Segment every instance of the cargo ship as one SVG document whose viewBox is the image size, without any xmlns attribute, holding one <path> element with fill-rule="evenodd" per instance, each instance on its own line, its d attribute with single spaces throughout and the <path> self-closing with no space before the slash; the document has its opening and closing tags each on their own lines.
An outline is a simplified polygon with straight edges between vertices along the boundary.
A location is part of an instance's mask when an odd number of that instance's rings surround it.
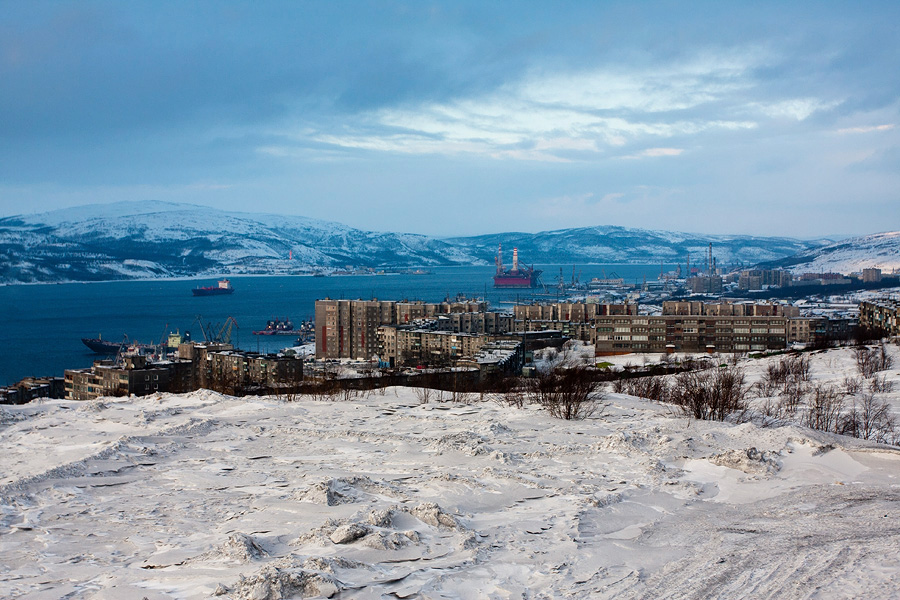
<svg viewBox="0 0 900 600">
<path fill-rule="evenodd" d="M 233 294 L 234 289 L 228 279 L 223 279 L 218 281 L 218 286 L 199 287 L 192 289 L 193 296 L 203 296 L 220 295 Z"/>
<path fill-rule="evenodd" d="M 89 349 L 95 353 L 105 355 L 114 355 L 124 348 L 127 348 L 128 344 L 127 341 L 117 342 L 113 342 L 102 340 L 102 334 L 97 338 L 82 338 L 81 340 Z"/>
<path fill-rule="evenodd" d="M 534 269 L 533 266 L 519 266 L 517 247 L 513 249 L 513 266 L 509 269 L 505 269 L 502 262 L 502 246 L 498 246 L 498 253 L 495 260 L 497 270 L 493 280 L 495 288 L 536 288 L 540 286 L 540 276 L 543 271 Z"/>
</svg>

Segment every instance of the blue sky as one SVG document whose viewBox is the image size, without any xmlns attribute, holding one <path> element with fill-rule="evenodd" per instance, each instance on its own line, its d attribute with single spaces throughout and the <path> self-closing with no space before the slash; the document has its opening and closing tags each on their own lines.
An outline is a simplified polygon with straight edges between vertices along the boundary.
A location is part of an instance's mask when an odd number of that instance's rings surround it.
<svg viewBox="0 0 900 600">
<path fill-rule="evenodd" d="M 602 2 L 26 2 L 0 0 L 0 215 L 37 212 L 81 204 L 150 199 L 200 204 L 236 210 L 307 215 L 366 229 L 453 235 L 611 225 L 700 232 L 810 237 L 900 229 L 900 3 Z"/>
</svg>

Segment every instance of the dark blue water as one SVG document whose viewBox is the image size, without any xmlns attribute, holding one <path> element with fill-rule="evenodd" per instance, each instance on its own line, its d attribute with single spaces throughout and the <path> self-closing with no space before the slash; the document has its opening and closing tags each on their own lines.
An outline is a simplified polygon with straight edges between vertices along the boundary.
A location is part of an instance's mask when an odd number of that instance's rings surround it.
<svg viewBox="0 0 900 600">
<path fill-rule="evenodd" d="M 194 340 L 202 340 L 200 328 L 195 323 L 199 314 L 203 323 L 223 323 L 232 315 L 240 328 L 233 333 L 233 343 L 246 350 L 276 351 L 293 344 L 293 336 L 252 336 L 251 331 L 264 328 L 267 320 L 276 317 L 289 317 L 296 323 L 313 316 L 315 300 L 326 297 L 352 299 L 412 300 L 439 301 L 458 293 L 487 298 L 496 308 L 503 301 L 524 300 L 530 298 L 530 290 L 496 290 L 491 287 L 494 267 L 434 267 L 431 275 L 384 275 L 335 276 L 320 278 L 304 276 L 231 277 L 236 292 L 229 296 L 193 297 L 190 289 L 198 284 L 213 285 L 214 279 L 195 281 L 141 281 L 77 284 L 0 286 L 0 385 L 14 382 L 26 376 L 62 375 L 64 369 L 90 366 L 96 357 L 81 343 L 81 338 L 102 336 L 104 340 L 119 341 L 126 335 L 133 341 L 157 343 L 172 330 L 191 330 Z M 583 281 L 614 273 L 631 283 L 656 278 L 660 265 L 589 265 L 577 267 Z M 545 283 L 552 285 L 560 272 L 558 266 L 543 266 Z M 571 265 L 562 268 L 566 281 L 571 279 L 572 269 Z"/>
</svg>

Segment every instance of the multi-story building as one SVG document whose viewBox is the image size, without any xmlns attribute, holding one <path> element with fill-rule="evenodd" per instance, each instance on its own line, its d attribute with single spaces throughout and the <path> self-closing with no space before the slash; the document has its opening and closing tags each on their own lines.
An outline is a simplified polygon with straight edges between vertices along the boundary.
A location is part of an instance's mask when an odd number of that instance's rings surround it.
<svg viewBox="0 0 900 600">
<path fill-rule="evenodd" d="M 336 358 L 369 359 L 379 353 L 377 336 L 378 328 L 384 325 L 398 325 L 411 324 L 424 319 L 432 319 L 440 315 L 448 316 L 456 329 L 481 333 L 481 330 L 502 329 L 504 322 L 486 311 L 487 302 L 458 300 L 439 303 L 428 303 L 417 301 L 338 300 L 324 299 L 315 302 L 316 358 Z"/>
<path fill-rule="evenodd" d="M 556 303 L 521 305 L 514 306 L 513 315 L 516 321 L 555 321 L 588 322 L 599 316 L 637 314 L 637 304 L 610 304 L 567 302 Z"/>
<path fill-rule="evenodd" d="M 391 366 L 428 364 L 429 365 L 447 365 L 456 363 L 460 359 L 473 356 L 487 343 L 491 341 L 492 336 L 485 334 L 470 334 L 419 328 L 411 326 L 386 325 L 378 328 L 379 346 L 378 356 L 381 360 Z"/>
<path fill-rule="evenodd" d="M 864 268 L 862 271 L 861 278 L 863 282 L 868 283 L 876 283 L 882 281 L 882 272 L 880 268 Z"/>
<path fill-rule="evenodd" d="M 64 376 L 67 399 L 78 400 L 88 400 L 103 396 L 147 395 L 152 393 L 170 391 L 170 382 L 171 370 L 165 365 L 150 363 L 145 356 L 134 355 L 126 357 L 124 365 L 116 365 L 113 361 L 107 360 L 95 361 L 91 368 L 85 369 L 66 370 Z"/>
<path fill-rule="evenodd" d="M 663 315 L 744 316 L 779 316 L 794 317 L 799 316 L 799 308 L 789 305 L 766 303 L 707 303 L 696 301 L 664 301 L 662 309 Z"/>
<path fill-rule="evenodd" d="M 767 287 L 785 287 L 790 286 L 793 278 L 791 272 L 784 270 L 778 270 L 757 269 L 741 271 L 738 280 L 738 288 L 741 290 L 761 290 Z"/>
<path fill-rule="evenodd" d="M 482 334 L 498 334 L 512 331 L 514 327 L 513 315 L 505 313 L 479 311 L 481 312 L 462 312 L 438 315 L 436 319 L 436 329 L 461 333 Z"/>
<path fill-rule="evenodd" d="M 514 324 L 514 332 L 560 331 L 562 337 L 589 342 L 593 339 L 593 334 L 594 326 L 592 322 L 564 321 L 556 320 L 517 320 Z"/>
<path fill-rule="evenodd" d="M 658 316 L 618 317 L 605 317 L 596 319 L 595 348 L 597 355 L 637 352 L 745 352 L 784 349 L 788 343 L 789 318 L 781 316 L 751 317 L 745 316 L 662 315 Z"/>
<path fill-rule="evenodd" d="M 0 404 L 23 404 L 39 398 L 55 399 L 64 398 L 65 394 L 64 378 L 58 377 L 45 377 L 41 378 L 27 377 L 13 385 L 0 388 Z"/>
<path fill-rule="evenodd" d="M 900 335 L 900 300 L 893 298 L 882 298 L 861 302 L 859 308 L 859 323 L 861 328 L 877 332 L 882 332 L 886 335 L 893 336 Z"/>
<path fill-rule="evenodd" d="M 91 368 L 85 369 L 66 370 L 64 379 L 66 398 L 76 400 L 88 400 L 103 396 L 145 395 L 157 392 L 183 393 L 202 388 L 214 389 L 229 393 L 243 393 L 248 391 L 273 389 L 286 383 L 295 384 L 303 380 L 302 359 L 296 356 L 266 355 L 235 351 L 230 344 L 208 344 L 186 343 L 179 346 L 179 358 L 150 363 L 146 356 L 126 356 L 123 365 L 110 360 L 97 360 Z"/>
</svg>

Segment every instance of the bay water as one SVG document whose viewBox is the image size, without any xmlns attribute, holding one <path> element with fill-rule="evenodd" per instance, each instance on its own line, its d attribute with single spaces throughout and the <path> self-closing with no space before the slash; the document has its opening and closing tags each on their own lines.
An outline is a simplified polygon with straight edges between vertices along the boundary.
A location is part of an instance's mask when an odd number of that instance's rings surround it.
<svg viewBox="0 0 900 600">
<path fill-rule="evenodd" d="M 169 332 L 190 330 L 194 340 L 203 340 L 199 324 L 224 324 L 230 315 L 239 327 L 232 332 L 232 342 L 244 350 L 274 352 L 293 344 L 295 336 L 254 336 L 251 331 L 264 329 L 268 319 L 290 318 L 297 327 L 302 320 L 313 318 L 315 300 L 324 298 L 438 301 L 461 294 L 488 299 L 493 308 L 508 308 L 513 302 L 533 299 L 533 290 L 492 288 L 493 266 L 467 267 L 433 267 L 430 274 L 347 275 L 323 277 L 299 276 L 230 276 L 235 291 L 234 295 L 194 297 L 190 290 L 198 285 L 215 285 L 215 279 L 132 281 L 0 286 L 0 385 L 9 384 L 27 376 L 62 376 L 64 369 L 89 367 L 98 357 L 85 347 L 80 338 L 95 338 L 102 334 L 103 340 L 120 341 L 127 335 L 129 340 L 144 343 L 159 343 Z M 630 284 L 657 278 L 661 265 L 586 265 L 575 267 L 581 281 L 616 275 Z M 572 265 L 538 265 L 548 286 L 553 286 L 561 272 L 566 281 L 571 281 Z M 553 287 L 542 299 L 555 300 Z"/>
</svg>

